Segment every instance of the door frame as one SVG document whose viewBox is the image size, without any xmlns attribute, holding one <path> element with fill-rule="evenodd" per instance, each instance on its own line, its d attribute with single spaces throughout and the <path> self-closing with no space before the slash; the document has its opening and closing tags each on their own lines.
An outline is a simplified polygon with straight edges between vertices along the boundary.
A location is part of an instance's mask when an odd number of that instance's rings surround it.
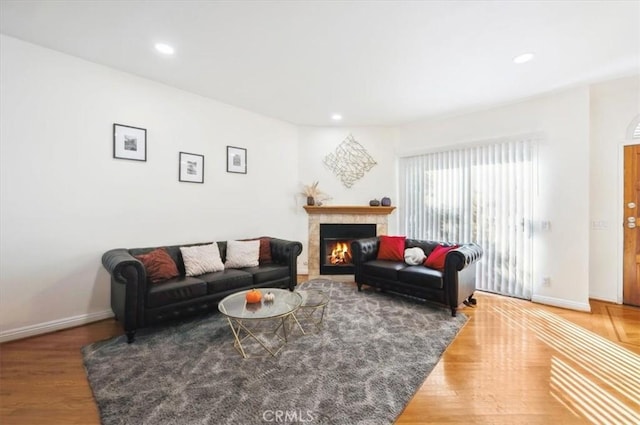
<svg viewBox="0 0 640 425">
<path fill-rule="evenodd" d="M 616 300 L 617 304 L 623 304 L 624 276 L 624 195 L 624 148 L 627 146 L 640 145 L 640 139 L 633 139 L 629 135 L 626 141 L 625 139 L 619 146 L 618 153 L 619 158 L 618 163 L 618 182 L 617 186 L 618 200 L 616 223 L 616 225 L 618 232 L 617 255 L 619 267 L 617 269 L 617 289 Z"/>
<path fill-rule="evenodd" d="M 624 206 L 624 150 L 625 146 L 640 145 L 640 139 L 634 139 L 634 132 L 636 128 L 640 123 L 640 114 L 637 114 L 631 121 L 627 128 L 625 135 L 625 139 L 619 144 L 618 153 L 618 177 L 617 192 L 618 204 L 616 209 L 617 213 L 616 222 L 616 226 L 618 230 L 617 236 L 618 240 L 617 247 L 617 262 L 619 265 L 617 269 L 617 292 L 616 296 L 618 304 L 623 304 L 624 276 Z"/>
</svg>

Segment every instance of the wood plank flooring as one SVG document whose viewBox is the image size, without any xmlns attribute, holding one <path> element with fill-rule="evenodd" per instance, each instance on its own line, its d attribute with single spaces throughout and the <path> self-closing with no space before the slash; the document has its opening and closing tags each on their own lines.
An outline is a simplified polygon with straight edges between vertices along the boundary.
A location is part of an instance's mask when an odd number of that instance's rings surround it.
<svg viewBox="0 0 640 425">
<path fill-rule="evenodd" d="M 640 424 L 640 309 L 591 300 L 592 313 L 584 313 L 555 308 L 490 294 L 477 293 L 478 307 L 464 309 L 470 320 L 447 350 L 439 363 L 398 419 L 397 424 L 568 424 L 588 423 L 609 424 Z"/>
<path fill-rule="evenodd" d="M 593 301 L 591 313 L 575 312 L 489 294 L 477 293 L 478 307 L 462 309 L 470 319 L 398 419 L 396 424 L 517 424 L 640 423 L 640 309 Z M 121 334 L 120 326 L 112 319 L 71 329 L 0 345 L 0 424 L 30 425 L 47 424 L 99 424 L 98 413 L 83 369 L 80 346 Z"/>
</svg>

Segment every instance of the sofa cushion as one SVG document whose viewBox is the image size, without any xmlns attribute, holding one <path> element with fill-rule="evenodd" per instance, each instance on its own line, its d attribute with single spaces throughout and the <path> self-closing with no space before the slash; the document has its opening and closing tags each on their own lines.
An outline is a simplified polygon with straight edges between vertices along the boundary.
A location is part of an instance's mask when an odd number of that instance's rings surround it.
<svg viewBox="0 0 640 425">
<path fill-rule="evenodd" d="M 250 289 L 253 285 L 253 278 L 252 274 L 246 271 L 235 269 L 226 269 L 222 271 L 204 274 L 197 277 L 207 283 L 207 290 L 209 294 L 213 294 L 236 289 Z"/>
<path fill-rule="evenodd" d="M 421 286 L 436 289 L 443 289 L 443 276 L 442 272 L 419 265 L 417 266 L 410 266 L 403 269 L 398 272 L 398 279 L 402 282 L 417 286 Z"/>
<path fill-rule="evenodd" d="M 199 297 L 207 294 L 207 283 L 197 278 L 189 277 L 176 277 L 150 286 L 147 295 L 147 306 L 151 308 L 159 307 L 190 299 Z"/>
<path fill-rule="evenodd" d="M 251 241 L 228 241 L 227 244 L 225 268 L 235 268 L 254 267 L 259 265 L 259 260 L 260 240 L 253 240 Z"/>
<path fill-rule="evenodd" d="M 270 237 L 266 237 L 262 236 L 264 237 L 249 239 L 244 239 L 249 241 L 254 240 L 260 240 L 259 253 L 259 264 L 262 265 L 271 264 L 272 262 Z"/>
<path fill-rule="evenodd" d="M 379 247 L 377 257 L 378 260 L 404 261 L 404 253 L 406 236 L 384 236 L 384 235 L 380 237 Z"/>
<path fill-rule="evenodd" d="M 258 285 L 263 283 L 277 280 L 289 277 L 289 267 L 280 265 L 262 265 L 258 267 L 245 268 L 241 270 L 251 273 L 253 277 L 254 284 Z"/>
<path fill-rule="evenodd" d="M 179 273 L 175 262 L 164 248 L 158 248 L 146 254 L 142 254 L 135 257 L 142 262 L 145 268 L 147 277 L 152 283 L 156 283 L 179 276 Z"/>
<path fill-rule="evenodd" d="M 408 266 L 403 262 L 380 260 L 373 260 L 367 262 L 362 265 L 362 270 L 365 275 L 375 276 L 381 278 L 393 280 L 398 280 L 398 272 Z"/>
<path fill-rule="evenodd" d="M 197 276 L 209 272 L 222 271 L 224 268 L 217 243 L 213 243 L 204 245 L 185 247 L 180 247 L 186 271 L 186 276 Z"/>
</svg>

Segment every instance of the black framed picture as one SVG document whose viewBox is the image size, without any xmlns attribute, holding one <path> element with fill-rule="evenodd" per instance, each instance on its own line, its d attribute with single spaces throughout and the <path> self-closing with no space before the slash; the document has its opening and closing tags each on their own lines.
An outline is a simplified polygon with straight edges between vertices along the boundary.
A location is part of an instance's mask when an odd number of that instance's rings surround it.
<svg viewBox="0 0 640 425">
<path fill-rule="evenodd" d="M 146 161 L 146 150 L 147 146 L 146 135 L 146 129 L 114 123 L 113 126 L 113 158 L 141 161 Z"/>
<path fill-rule="evenodd" d="M 236 173 L 247 174 L 247 151 L 245 148 L 241 148 L 232 146 L 227 146 L 227 172 Z"/>
<path fill-rule="evenodd" d="M 204 156 L 202 155 L 184 152 L 179 152 L 179 181 L 183 182 L 202 183 L 204 182 Z"/>
</svg>

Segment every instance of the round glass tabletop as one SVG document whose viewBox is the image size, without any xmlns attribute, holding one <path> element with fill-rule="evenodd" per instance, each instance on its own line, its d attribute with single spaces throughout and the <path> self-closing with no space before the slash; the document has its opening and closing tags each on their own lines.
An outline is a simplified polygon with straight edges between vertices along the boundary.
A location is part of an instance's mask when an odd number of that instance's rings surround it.
<svg viewBox="0 0 640 425">
<path fill-rule="evenodd" d="M 218 307 L 219 311 L 226 316 L 236 319 L 268 319 L 281 317 L 290 314 L 300 307 L 304 298 L 299 293 L 277 288 L 258 288 L 262 294 L 262 300 L 258 303 L 247 303 L 246 298 L 247 290 L 229 295 L 219 302 Z M 270 291 L 274 296 L 274 301 L 264 301 L 264 295 Z"/>
<path fill-rule="evenodd" d="M 301 307 L 319 308 L 327 305 L 329 301 L 329 296 L 324 292 L 320 290 L 312 289 L 304 289 L 297 291 L 302 297 L 302 302 Z"/>
</svg>

